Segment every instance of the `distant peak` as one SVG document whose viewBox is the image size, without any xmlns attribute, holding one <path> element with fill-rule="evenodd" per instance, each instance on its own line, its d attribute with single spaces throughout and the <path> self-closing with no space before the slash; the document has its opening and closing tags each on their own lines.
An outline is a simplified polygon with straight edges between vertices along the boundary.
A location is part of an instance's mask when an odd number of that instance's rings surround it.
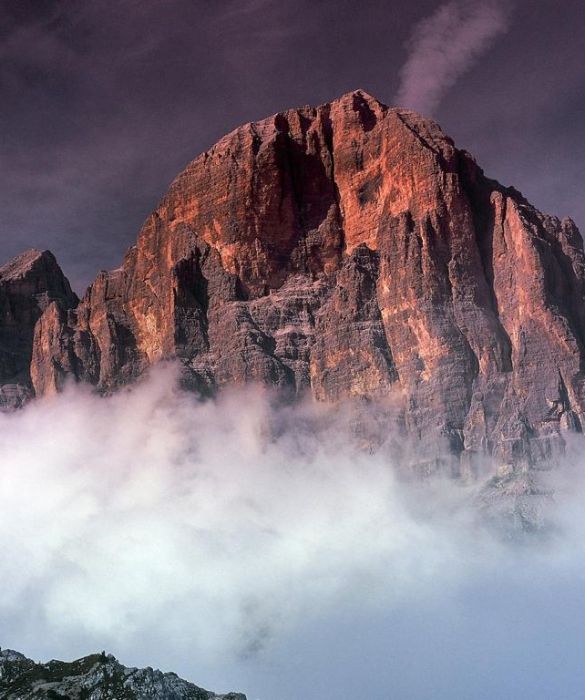
<svg viewBox="0 0 585 700">
<path fill-rule="evenodd" d="M 29 249 L 11 259 L 0 268 L 0 278 L 5 279 L 14 279 L 21 276 L 30 270 L 39 260 L 44 259 L 55 264 L 55 259 L 53 255 L 49 250 L 41 251 L 37 249 Z"/>
</svg>

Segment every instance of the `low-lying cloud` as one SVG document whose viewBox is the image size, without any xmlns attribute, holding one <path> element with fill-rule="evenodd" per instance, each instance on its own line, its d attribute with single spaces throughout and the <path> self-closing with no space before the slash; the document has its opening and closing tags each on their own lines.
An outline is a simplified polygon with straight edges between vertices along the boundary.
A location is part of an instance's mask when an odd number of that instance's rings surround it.
<svg viewBox="0 0 585 700">
<path fill-rule="evenodd" d="M 474 489 L 443 480 L 420 486 L 399 482 L 384 445 L 373 455 L 357 448 L 349 436 L 348 413 L 306 403 L 293 408 L 279 403 L 270 392 L 256 388 L 233 390 L 207 403 L 177 389 L 174 369 L 162 368 L 135 388 L 105 399 L 73 386 L 61 396 L 34 403 L 19 413 L 0 416 L 0 526 L 2 534 L 0 618 L 0 643 L 40 658 L 72 657 L 107 648 L 124 662 L 173 669 L 202 685 L 247 691 L 251 700 L 315 700 L 322 697 L 413 698 L 511 697 L 514 688 L 545 700 L 544 658 L 557 658 L 553 644 L 571 647 L 575 654 L 562 656 L 564 699 L 571 698 L 570 684 L 580 687 L 585 636 L 573 622 L 584 613 L 580 594 L 585 573 L 584 520 L 579 505 L 583 479 L 575 472 L 560 483 L 558 529 L 545 541 L 528 545 L 504 544 L 479 525 L 472 506 Z"/>
<path fill-rule="evenodd" d="M 397 105 L 418 111 L 431 116 L 446 93 L 508 27 L 508 16 L 502 3 L 495 1 L 452 0 L 443 4 L 431 15 L 423 20 L 415 27 L 408 44 L 409 53 L 401 72 L 401 83 L 394 101 Z"/>
</svg>

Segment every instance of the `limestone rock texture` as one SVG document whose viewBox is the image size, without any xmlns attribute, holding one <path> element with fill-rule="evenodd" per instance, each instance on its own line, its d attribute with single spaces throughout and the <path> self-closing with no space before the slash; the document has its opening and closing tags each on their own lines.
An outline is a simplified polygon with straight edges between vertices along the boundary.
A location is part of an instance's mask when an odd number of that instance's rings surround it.
<svg viewBox="0 0 585 700">
<path fill-rule="evenodd" d="M 111 700 L 115 698 L 122 700 L 246 700 L 245 695 L 238 693 L 219 695 L 198 687 L 180 678 L 175 673 L 166 673 L 150 668 L 141 669 L 125 667 L 112 656 L 104 653 L 90 655 L 72 662 L 52 660 L 45 664 L 36 663 L 18 652 L 6 649 L 0 651 L 0 697 L 4 700 L 63 700 L 89 698 L 93 700 Z"/>
<path fill-rule="evenodd" d="M 35 326 L 29 374 L 37 397 L 58 391 L 69 376 L 107 393 L 135 379 L 158 361 L 176 357 L 182 364 L 186 384 L 207 395 L 231 383 L 260 382 L 283 388 L 292 396 L 309 394 L 319 401 L 375 400 L 392 395 L 400 406 L 400 431 L 425 447 L 418 451 L 424 469 L 441 460 L 457 473 L 473 472 L 486 456 L 517 466 L 549 463 L 560 452 L 568 433 L 581 432 L 585 416 L 584 362 L 585 322 L 585 260 L 581 235 L 573 222 L 540 213 L 516 191 L 487 178 L 469 154 L 457 148 L 436 123 L 413 112 L 388 107 L 359 89 L 325 105 L 290 110 L 236 129 L 188 165 L 147 220 L 119 270 L 100 273 L 77 306 L 66 293 L 57 298 L 43 297 L 42 313 Z M 23 351 L 15 370 L 26 372 L 27 353 Z"/>
</svg>

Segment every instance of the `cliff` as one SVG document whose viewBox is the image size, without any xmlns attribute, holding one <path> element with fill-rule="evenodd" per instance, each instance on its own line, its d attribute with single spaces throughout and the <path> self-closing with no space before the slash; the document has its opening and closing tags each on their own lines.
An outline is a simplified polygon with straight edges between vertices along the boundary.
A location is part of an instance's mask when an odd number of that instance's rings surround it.
<svg viewBox="0 0 585 700">
<path fill-rule="evenodd" d="M 470 472 L 486 456 L 517 467 L 549 463 L 561 452 L 566 432 L 581 432 L 584 418 L 585 263 L 582 238 L 573 222 L 541 214 L 515 190 L 487 179 L 469 154 L 457 149 L 436 123 L 409 111 L 388 108 L 361 90 L 324 105 L 291 110 L 237 129 L 189 164 L 145 223 L 119 270 L 101 273 L 76 307 L 68 294 L 43 297 L 30 351 L 30 377 L 37 397 L 58 391 L 69 376 L 107 393 L 139 377 L 149 366 L 166 358 L 180 359 L 186 384 L 207 395 L 231 383 L 262 382 L 281 387 L 294 396 L 309 393 L 321 402 L 394 396 L 401 406 L 399 422 L 404 435 L 419 445 L 424 470 L 445 462 L 454 473 Z M 27 372 L 29 345 L 21 353 L 20 371 Z"/>
<path fill-rule="evenodd" d="M 30 371 L 34 330 L 36 323 L 44 311 L 54 302 L 64 309 L 75 307 L 78 301 L 52 254 L 47 251 L 28 250 L 0 268 L 0 407 L 18 407 L 31 396 L 32 390 Z"/>
</svg>

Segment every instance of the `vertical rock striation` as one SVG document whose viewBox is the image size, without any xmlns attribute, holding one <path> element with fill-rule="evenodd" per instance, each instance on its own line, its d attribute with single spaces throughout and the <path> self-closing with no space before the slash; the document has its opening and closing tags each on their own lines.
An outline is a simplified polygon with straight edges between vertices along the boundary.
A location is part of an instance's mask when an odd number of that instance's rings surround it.
<svg viewBox="0 0 585 700">
<path fill-rule="evenodd" d="M 35 330 L 30 374 L 37 396 L 57 391 L 68 375 L 108 392 L 136 378 L 150 365 L 166 358 L 180 358 L 187 383 L 205 393 L 228 383 L 259 381 L 279 386 L 294 394 L 310 391 L 318 400 L 335 401 L 355 397 L 375 399 L 393 394 L 402 405 L 401 421 L 408 436 L 421 443 L 424 469 L 443 461 L 456 473 L 472 469 L 485 456 L 495 456 L 500 463 L 524 466 L 548 463 L 562 447 L 564 431 L 581 431 L 584 418 L 585 262 L 581 237 L 573 222 L 541 214 L 515 190 L 487 179 L 469 154 L 456 148 L 435 123 L 412 112 L 389 108 L 360 90 L 325 105 L 292 110 L 237 129 L 189 164 L 145 223 L 119 270 L 101 273 L 75 308 L 61 299 L 47 304 Z"/>
</svg>

